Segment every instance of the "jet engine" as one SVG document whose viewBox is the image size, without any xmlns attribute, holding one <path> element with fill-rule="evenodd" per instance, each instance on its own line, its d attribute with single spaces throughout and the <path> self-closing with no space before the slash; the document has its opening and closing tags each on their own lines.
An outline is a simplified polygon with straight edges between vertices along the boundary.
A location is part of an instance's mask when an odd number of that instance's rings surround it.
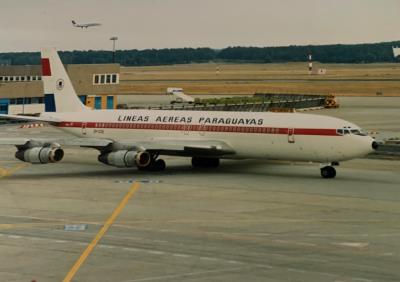
<svg viewBox="0 0 400 282">
<path fill-rule="evenodd" d="M 120 150 L 116 151 L 99 154 L 98 161 L 108 165 L 119 167 L 132 167 L 136 166 L 141 167 L 147 167 L 151 162 L 151 154 L 145 151 L 140 152 L 128 150 Z"/>
<path fill-rule="evenodd" d="M 53 163 L 61 161 L 64 156 L 64 150 L 59 147 L 34 147 L 30 148 L 27 148 L 18 150 L 15 155 L 16 158 L 22 161 L 27 162 L 34 164 L 40 164 Z"/>
</svg>

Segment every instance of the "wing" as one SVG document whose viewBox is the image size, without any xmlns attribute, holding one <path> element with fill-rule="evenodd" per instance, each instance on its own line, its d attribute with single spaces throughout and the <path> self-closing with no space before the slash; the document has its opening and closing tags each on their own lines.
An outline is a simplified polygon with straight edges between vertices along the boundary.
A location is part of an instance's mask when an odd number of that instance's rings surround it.
<svg viewBox="0 0 400 282">
<path fill-rule="evenodd" d="M 223 141 L 213 140 L 159 140 L 149 141 L 127 140 L 115 141 L 110 139 L 90 138 L 65 138 L 61 139 L 53 138 L 34 139 L 24 138 L 2 138 L 0 141 L 0 145 L 14 145 L 18 147 L 25 147 L 46 146 L 50 144 L 58 144 L 61 146 L 78 146 L 98 149 L 98 150 L 103 152 L 121 150 L 130 150 L 147 151 L 154 154 L 163 155 L 188 156 L 222 156 L 235 154 L 235 150 Z"/>
<path fill-rule="evenodd" d="M 150 152 L 153 152 L 162 155 L 194 156 L 221 156 L 235 154 L 234 149 L 223 141 L 213 140 L 153 140 L 155 141 L 140 142 L 138 143 L 139 147 L 144 149 Z"/>
<path fill-rule="evenodd" d="M 76 146 L 98 148 L 104 148 L 114 143 L 114 141 L 106 139 L 90 138 L 36 138 L 32 139 L 28 138 L 0 138 L 0 145 L 12 145 L 26 147 L 43 146 L 49 144 L 58 144 L 62 146 Z"/>
</svg>

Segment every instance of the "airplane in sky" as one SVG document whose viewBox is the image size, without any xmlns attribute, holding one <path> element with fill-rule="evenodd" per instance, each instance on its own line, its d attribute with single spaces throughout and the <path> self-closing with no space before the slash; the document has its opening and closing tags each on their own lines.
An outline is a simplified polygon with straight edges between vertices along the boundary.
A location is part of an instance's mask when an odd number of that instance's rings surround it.
<svg viewBox="0 0 400 282">
<path fill-rule="evenodd" d="M 373 151 L 378 146 L 374 139 L 364 133 L 357 125 L 341 119 L 326 116 L 298 113 L 181 111 L 136 109 L 128 110 L 92 110 L 83 105 L 77 95 L 55 48 L 42 49 L 42 77 L 45 95 L 45 112 L 36 117 L 13 115 L 0 115 L 0 117 L 18 120 L 47 122 L 55 127 L 72 134 L 75 138 L 59 140 L 55 139 L 9 138 L 0 139 L 0 144 L 17 146 L 16 158 L 26 162 L 37 164 L 53 163 L 61 160 L 65 154 L 62 146 L 79 146 L 97 149 L 99 153 L 98 160 L 105 164 L 118 167 L 136 167 L 143 170 L 165 170 L 166 162 L 158 157 L 163 155 L 191 157 L 193 167 L 217 167 L 220 163 L 220 159 L 256 159 L 319 162 L 322 178 L 332 178 L 336 176 L 335 166 L 341 161 L 361 157 Z"/>
<path fill-rule="evenodd" d="M 100 26 L 102 24 L 98 23 L 92 23 L 82 24 L 78 24 L 73 20 L 72 19 L 72 23 L 74 27 L 78 27 L 84 29 L 82 28 L 87 28 L 96 26 Z"/>
</svg>

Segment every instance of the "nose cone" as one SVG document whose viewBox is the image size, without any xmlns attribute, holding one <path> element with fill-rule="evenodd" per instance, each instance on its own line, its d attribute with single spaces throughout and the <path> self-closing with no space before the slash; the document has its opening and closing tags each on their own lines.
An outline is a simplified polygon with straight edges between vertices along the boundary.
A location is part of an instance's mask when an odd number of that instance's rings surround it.
<svg viewBox="0 0 400 282">
<path fill-rule="evenodd" d="M 375 140 L 368 136 L 363 136 L 365 137 L 357 138 L 355 145 L 354 143 L 355 147 L 353 147 L 355 155 L 354 153 L 354 155 L 358 157 L 363 157 L 373 152 L 377 149 L 378 145 L 378 144 Z"/>
</svg>

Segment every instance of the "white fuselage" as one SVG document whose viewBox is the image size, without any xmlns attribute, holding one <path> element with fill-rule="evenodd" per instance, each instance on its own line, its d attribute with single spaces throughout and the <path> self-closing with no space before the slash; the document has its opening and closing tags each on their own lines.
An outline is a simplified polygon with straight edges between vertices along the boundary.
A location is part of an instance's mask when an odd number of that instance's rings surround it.
<svg viewBox="0 0 400 282">
<path fill-rule="evenodd" d="M 63 121 L 57 127 L 80 137 L 88 137 L 103 138 L 118 141 L 147 142 L 151 141 L 192 140 L 207 140 L 222 141 L 234 149 L 236 153 L 226 157 L 233 158 L 250 158 L 328 162 L 335 162 L 364 156 L 373 150 L 371 146 L 373 141 L 371 137 L 352 134 L 338 134 L 336 130 L 345 128 L 359 129 L 356 125 L 341 119 L 324 116 L 298 113 L 281 113 L 223 112 L 146 110 L 99 110 L 70 113 L 45 113 L 41 116 L 51 116 Z"/>
</svg>

